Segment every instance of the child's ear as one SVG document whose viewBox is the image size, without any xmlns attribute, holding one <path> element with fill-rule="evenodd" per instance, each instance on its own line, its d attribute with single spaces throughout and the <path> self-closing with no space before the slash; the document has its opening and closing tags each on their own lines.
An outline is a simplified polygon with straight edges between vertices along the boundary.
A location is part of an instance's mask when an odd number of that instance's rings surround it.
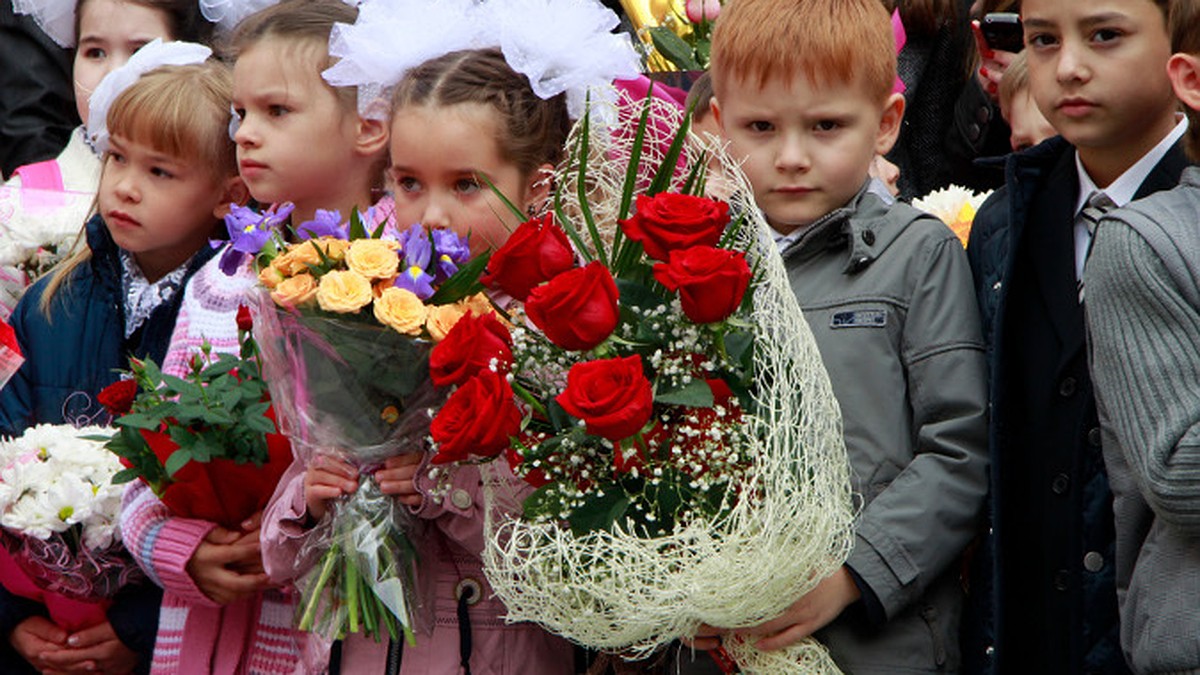
<svg viewBox="0 0 1200 675">
<path fill-rule="evenodd" d="M 718 100 L 715 95 L 710 100 L 710 111 L 718 127 L 724 136 L 725 130 Z"/>
<path fill-rule="evenodd" d="M 1176 95 L 1184 105 L 1193 110 L 1200 110 L 1200 56 L 1183 53 L 1176 53 L 1170 57 L 1167 66 L 1167 71 Z"/>
<path fill-rule="evenodd" d="M 525 206 L 527 213 L 536 211 L 549 199 L 554 168 L 552 164 L 546 163 L 533 169 L 525 187 Z"/>
<path fill-rule="evenodd" d="M 897 140 L 904 114 L 906 103 L 904 96 L 898 93 L 893 93 L 886 99 L 877 136 L 875 148 L 876 154 L 883 155 L 890 151 Z"/>
<path fill-rule="evenodd" d="M 360 117 L 358 119 L 358 125 L 355 143 L 356 149 L 361 156 L 372 156 L 386 150 L 389 138 L 389 125 L 384 121 Z"/>
<path fill-rule="evenodd" d="M 246 205 L 250 197 L 248 188 L 240 176 L 234 176 L 227 179 L 224 184 L 221 199 L 213 211 L 214 218 L 222 219 L 231 211 L 230 204 Z"/>
</svg>

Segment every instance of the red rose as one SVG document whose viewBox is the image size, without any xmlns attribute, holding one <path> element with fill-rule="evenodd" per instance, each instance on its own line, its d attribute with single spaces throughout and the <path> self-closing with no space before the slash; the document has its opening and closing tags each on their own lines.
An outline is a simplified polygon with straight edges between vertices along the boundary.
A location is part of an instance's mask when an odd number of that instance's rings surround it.
<svg viewBox="0 0 1200 675">
<path fill-rule="evenodd" d="M 534 287 L 574 267 L 575 257 L 565 232 L 548 215 L 540 220 L 530 220 L 520 225 L 509 237 L 503 246 L 494 252 L 487 265 L 487 271 L 480 281 L 489 288 L 501 290 L 516 299 L 524 301 Z"/>
<path fill-rule="evenodd" d="M 634 355 L 629 357 L 584 362 L 574 365 L 568 373 L 566 389 L 555 399 L 567 413 L 585 422 L 588 433 L 616 442 L 634 435 L 650 420 L 653 406 L 653 394 L 651 385 L 644 375 L 640 356 Z"/>
<path fill-rule="evenodd" d="M 562 273 L 548 283 L 534 289 L 528 297 L 525 308 L 529 318 L 553 343 L 565 349 L 580 351 L 593 348 L 605 340 L 617 326 L 619 318 L 618 301 L 619 295 L 611 273 L 601 262 L 593 262 L 583 267 Z"/>
<path fill-rule="evenodd" d="M 248 332 L 252 330 L 253 324 L 253 320 L 249 308 L 245 305 L 240 305 L 237 312 L 236 319 L 237 327 L 239 331 Z"/>
<path fill-rule="evenodd" d="M 129 412 L 138 392 L 138 386 L 135 380 L 129 379 L 122 379 L 106 387 L 98 393 L 97 400 L 102 405 L 114 416 L 120 416 Z"/>
<path fill-rule="evenodd" d="M 509 444 L 509 437 L 520 432 L 521 414 L 513 400 L 514 395 L 511 387 L 504 376 L 489 370 L 482 370 L 453 393 L 432 420 L 430 432 L 439 450 L 430 462 L 438 464 L 465 460 L 470 455 L 493 457 L 501 453 Z"/>
<path fill-rule="evenodd" d="M 669 290 L 679 292 L 683 311 L 688 318 L 698 324 L 711 323 L 723 320 L 733 313 L 741 303 L 751 277 L 751 272 L 743 253 L 705 246 L 698 246 L 689 249 L 671 251 L 668 262 L 655 264 L 653 271 L 654 278 Z"/>
<path fill-rule="evenodd" d="M 511 337 L 507 328 L 492 314 L 479 315 L 468 313 L 456 323 L 443 340 L 433 347 L 430 357 L 430 378 L 436 386 L 460 385 L 482 370 L 488 369 L 492 359 L 496 359 L 501 371 L 506 371 L 511 363 Z"/>
<path fill-rule="evenodd" d="M 660 193 L 652 197 L 641 195 L 637 197 L 635 215 L 620 224 L 626 236 L 642 244 L 647 255 L 656 260 L 667 260 L 670 251 L 698 246 L 715 246 L 730 220 L 728 203 L 706 198 L 674 193 Z"/>
</svg>

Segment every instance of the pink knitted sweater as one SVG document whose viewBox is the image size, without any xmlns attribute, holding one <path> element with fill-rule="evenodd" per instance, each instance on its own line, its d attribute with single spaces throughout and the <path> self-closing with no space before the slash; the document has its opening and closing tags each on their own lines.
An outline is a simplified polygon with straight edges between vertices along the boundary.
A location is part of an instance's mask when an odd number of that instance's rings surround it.
<svg viewBox="0 0 1200 675">
<path fill-rule="evenodd" d="M 123 540 L 137 562 L 164 591 L 151 673 L 211 673 L 215 675 L 270 675 L 296 672 L 304 636 L 292 629 L 296 602 L 290 589 L 269 590 L 251 598 L 220 607 L 201 593 L 185 567 L 204 537 L 216 526 L 212 522 L 174 517 L 145 484 L 138 480 L 125 491 L 121 519 Z M 236 313 L 257 280 L 247 266 L 238 276 L 228 277 L 219 270 L 219 255 L 195 275 L 187 287 L 163 370 L 178 376 L 186 372 L 188 361 L 206 338 L 216 352 L 237 352 Z"/>
</svg>

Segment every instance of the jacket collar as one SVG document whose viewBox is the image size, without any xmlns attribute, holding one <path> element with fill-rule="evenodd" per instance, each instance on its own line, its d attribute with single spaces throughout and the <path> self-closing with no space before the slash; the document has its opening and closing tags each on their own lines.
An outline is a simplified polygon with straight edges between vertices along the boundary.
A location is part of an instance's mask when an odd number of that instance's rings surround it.
<svg viewBox="0 0 1200 675">
<path fill-rule="evenodd" d="M 868 190 L 869 180 L 846 205 L 831 212 L 813 222 L 802 236 L 782 252 L 785 259 L 794 258 L 803 259 L 831 250 L 845 250 L 846 261 L 842 272 L 846 274 L 856 273 L 871 265 L 891 243 L 904 228 L 895 226 L 887 217 L 892 207 Z"/>
</svg>

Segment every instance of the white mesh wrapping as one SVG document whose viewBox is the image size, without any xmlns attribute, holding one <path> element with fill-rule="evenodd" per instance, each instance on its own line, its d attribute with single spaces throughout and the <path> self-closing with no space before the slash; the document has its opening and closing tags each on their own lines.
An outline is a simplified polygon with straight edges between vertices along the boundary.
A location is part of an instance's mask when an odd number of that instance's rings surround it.
<svg viewBox="0 0 1200 675">
<path fill-rule="evenodd" d="M 621 528 L 574 537 L 568 528 L 521 521 L 519 503 L 494 473 L 487 480 L 489 500 L 485 570 L 511 621 L 534 621 L 584 646 L 641 657 L 679 637 L 693 635 L 702 623 L 731 628 L 752 626 L 774 618 L 843 563 L 851 547 L 854 512 L 840 413 L 811 331 L 805 323 L 766 225 L 753 202 L 748 184 L 734 163 L 716 147 L 716 179 L 731 192 L 732 211 L 752 214 L 734 247 L 746 250 L 752 268 L 758 269 L 753 291 L 758 414 L 746 418 L 759 443 L 753 449 L 753 476 L 726 517 L 692 522 L 670 535 L 644 539 Z M 616 225 L 613 216 L 633 135 L 631 129 L 626 137 L 612 139 L 594 132 L 588 172 L 594 182 L 588 198 L 598 221 L 611 232 Z M 823 647 L 811 639 L 785 651 L 765 653 L 735 639 L 727 647 L 746 673 L 825 673 L 838 671 Z M 659 138 L 646 143 L 642 182 L 648 181 L 682 115 L 668 104 L 654 103 L 650 132 Z M 643 103 L 625 100 L 618 114 L 623 118 L 640 113 Z M 557 174 L 561 185 L 574 185 L 577 167 L 566 166 Z M 687 149 L 685 163 L 699 157 L 699 142 Z"/>
</svg>

